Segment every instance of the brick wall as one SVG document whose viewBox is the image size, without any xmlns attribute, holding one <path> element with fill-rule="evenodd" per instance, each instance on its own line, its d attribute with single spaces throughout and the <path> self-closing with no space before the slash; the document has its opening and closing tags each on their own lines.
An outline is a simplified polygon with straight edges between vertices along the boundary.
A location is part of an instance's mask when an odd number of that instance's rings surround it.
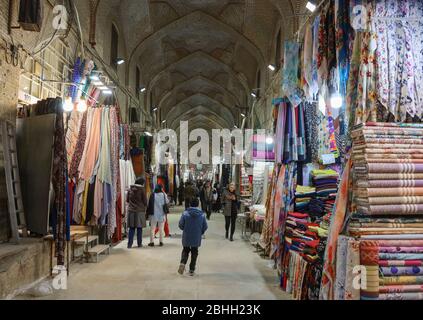
<svg viewBox="0 0 423 320">
<path fill-rule="evenodd" d="M 33 51 L 35 47 L 42 40 L 49 39 L 54 31 L 52 26 L 53 16 L 52 9 L 56 2 L 55 0 L 44 0 L 43 7 L 43 24 L 41 32 L 30 32 L 13 28 L 11 36 L 7 33 L 9 5 L 9 0 L 0 0 L 0 119 L 8 119 L 14 121 L 16 114 L 16 107 L 18 102 L 19 80 L 20 73 L 24 71 L 19 66 L 15 67 L 6 56 L 4 47 L 12 45 L 12 38 L 15 45 L 20 45 L 29 52 Z M 110 31 L 113 23 L 117 26 L 119 33 L 119 56 L 128 61 L 128 57 L 122 25 L 124 20 L 120 15 L 120 11 L 111 5 L 120 3 L 115 1 L 101 1 L 98 9 L 96 29 L 96 47 L 92 48 L 88 43 L 89 37 L 89 0 L 76 0 L 75 3 L 78 9 L 85 45 L 87 45 L 86 56 L 93 59 L 102 70 L 106 70 L 111 74 L 113 79 L 121 85 L 125 86 L 125 65 L 119 67 L 117 72 L 108 66 L 110 62 Z M 0 158 L 0 242 L 4 241 L 8 233 L 8 218 L 5 187 L 1 174 L 5 171 Z M 123 121 L 127 121 L 127 113 L 126 108 L 129 98 L 123 91 L 118 89 L 117 94 L 119 104 L 121 108 Z M 73 53 L 80 43 L 77 37 L 77 31 L 74 27 L 65 41 Z M 17 18 L 17 11 L 19 0 L 15 0 L 14 12 L 12 21 L 16 24 Z M 130 78 L 129 88 L 134 92 L 134 79 Z M 25 61 L 26 54 L 21 49 L 20 54 L 21 61 Z M 99 56 L 104 64 L 99 60 L 94 58 L 94 53 Z M 63 1 L 57 1 L 59 5 Z"/>
</svg>

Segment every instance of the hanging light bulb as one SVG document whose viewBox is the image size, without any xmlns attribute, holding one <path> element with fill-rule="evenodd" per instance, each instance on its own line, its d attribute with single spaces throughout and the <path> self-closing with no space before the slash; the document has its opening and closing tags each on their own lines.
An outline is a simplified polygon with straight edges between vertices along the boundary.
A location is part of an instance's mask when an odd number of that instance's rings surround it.
<svg viewBox="0 0 423 320">
<path fill-rule="evenodd" d="M 316 10 L 317 6 L 313 1 L 308 1 L 306 5 L 306 7 L 310 12 L 314 12 Z"/>
<path fill-rule="evenodd" d="M 266 144 L 269 145 L 273 144 L 274 140 L 273 137 L 267 137 L 266 140 Z"/>
<path fill-rule="evenodd" d="M 86 111 L 87 109 L 87 103 L 85 98 L 81 98 L 77 105 L 77 111 L 82 113 Z"/>
<path fill-rule="evenodd" d="M 71 97 L 67 97 L 64 102 L 63 105 L 63 109 L 65 112 L 69 112 L 73 111 L 74 107 L 73 102 L 72 104 L 72 99 Z"/>
<path fill-rule="evenodd" d="M 331 98 L 331 107 L 335 109 L 338 109 L 342 107 L 343 103 L 343 99 L 341 95 L 339 93 L 335 93 Z"/>
</svg>

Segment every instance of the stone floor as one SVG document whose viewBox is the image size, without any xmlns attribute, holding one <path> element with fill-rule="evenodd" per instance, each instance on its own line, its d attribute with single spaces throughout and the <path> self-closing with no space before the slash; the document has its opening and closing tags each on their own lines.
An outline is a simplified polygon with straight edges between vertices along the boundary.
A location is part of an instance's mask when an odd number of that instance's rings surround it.
<svg viewBox="0 0 423 320">
<path fill-rule="evenodd" d="M 278 287 L 277 273 L 272 267 L 272 261 L 261 259 L 249 242 L 241 240 L 240 234 L 236 233 L 235 242 L 230 242 L 224 239 L 224 220 L 222 214 L 214 214 L 209 224 L 209 229 L 200 251 L 197 274 L 195 277 L 177 275 L 181 250 L 181 233 L 177 227 L 177 223 L 181 212 L 181 208 L 174 208 L 169 218 L 172 237 L 165 240 L 165 246 L 152 248 L 147 247 L 128 250 L 126 246 L 126 240 L 112 249 L 110 256 L 106 256 L 97 264 L 72 264 L 71 274 L 68 280 L 68 290 L 58 291 L 53 295 L 42 299 L 147 299 L 160 300 L 173 299 L 177 300 L 190 299 L 198 299 L 202 300 L 213 299 L 222 300 L 233 299 L 237 300 L 252 299 L 290 299 L 290 296 L 282 292 Z M 148 244 L 147 229 L 145 231 L 144 244 Z"/>
</svg>

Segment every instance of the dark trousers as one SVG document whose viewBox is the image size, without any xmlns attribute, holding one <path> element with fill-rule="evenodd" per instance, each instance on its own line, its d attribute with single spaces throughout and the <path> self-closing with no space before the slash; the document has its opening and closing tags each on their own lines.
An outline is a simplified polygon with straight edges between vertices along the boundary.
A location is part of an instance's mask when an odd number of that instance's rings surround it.
<svg viewBox="0 0 423 320">
<path fill-rule="evenodd" d="M 135 230 L 137 230 L 137 244 L 139 248 L 142 244 L 142 228 L 129 228 L 128 241 L 128 248 L 130 248 L 132 247 L 135 233 Z"/>
<path fill-rule="evenodd" d="M 207 202 L 206 200 L 205 205 L 205 206 L 204 210 L 206 214 L 208 220 L 210 219 L 212 211 L 211 208 L 212 210 L 211 206 L 211 202 Z"/>
<path fill-rule="evenodd" d="M 233 215 L 229 216 L 225 216 L 225 224 L 226 234 L 230 233 L 229 232 L 229 229 L 231 229 L 231 238 L 232 238 L 235 232 L 236 223 L 237 217 L 237 215 Z"/>
<path fill-rule="evenodd" d="M 181 264 L 187 265 L 188 260 L 190 252 L 191 254 L 190 271 L 194 272 L 196 268 L 196 264 L 198 256 L 198 247 L 184 247 L 182 252 L 181 259 Z"/>
</svg>

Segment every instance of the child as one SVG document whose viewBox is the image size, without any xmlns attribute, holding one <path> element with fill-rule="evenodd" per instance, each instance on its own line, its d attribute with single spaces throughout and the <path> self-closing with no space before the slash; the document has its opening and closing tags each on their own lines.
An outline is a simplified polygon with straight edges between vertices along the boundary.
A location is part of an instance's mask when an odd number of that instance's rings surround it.
<svg viewBox="0 0 423 320">
<path fill-rule="evenodd" d="M 193 276 L 195 275 L 196 263 L 198 255 L 198 250 L 201 245 L 202 236 L 204 235 L 208 228 L 208 226 L 204 212 L 198 209 L 199 203 L 198 197 L 191 200 L 190 207 L 183 213 L 181 218 L 179 222 L 179 228 L 183 231 L 183 235 L 182 239 L 183 249 L 181 259 L 181 263 L 179 268 L 178 273 L 182 275 L 185 271 L 185 267 L 188 261 L 189 255 L 191 252 L 191 259 L 189 275 Z"/>
</svg>

